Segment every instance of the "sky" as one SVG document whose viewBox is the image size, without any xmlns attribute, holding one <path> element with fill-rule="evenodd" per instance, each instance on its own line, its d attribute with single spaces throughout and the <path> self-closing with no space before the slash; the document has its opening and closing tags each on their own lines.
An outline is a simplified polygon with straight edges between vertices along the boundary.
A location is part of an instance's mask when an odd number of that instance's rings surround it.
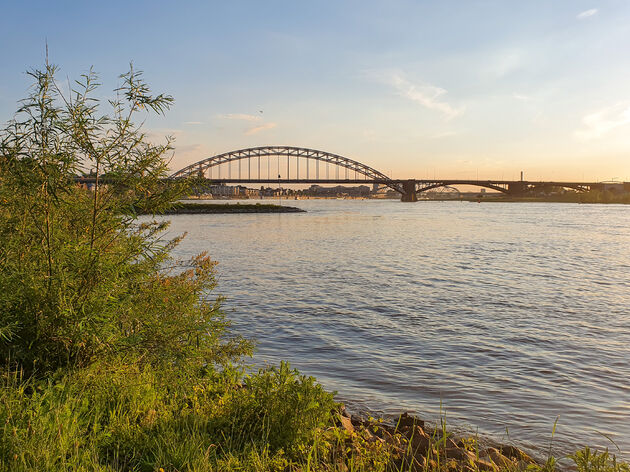
<svg viewBox="0 0 630 472">
<path fill-rule="evenodd" d="M 630 3 L 626 0 L 502 0 L 408 0 L 178 1 L 112 0 L 105 2 L 0 0 L 0 124 L 10 119 L 31 84 L 24 71 L 43 66 L 47 42 L 50 61 L 59 66 L 61 79 L 76 78 L 91 67 L 98 72 L 106 94 L 118 85 L 118 77 L 133 62 L 156 92 L 172 94 L 176 103 L 165 117 L 149 117 L 145 123 L 152 136 L 172 135 L 176 138 L 173 170 L 222 152 L 258 145 L 291 145 L 319 149 L 355 159 L 396 178 L 449 178 L 516 179 L 522 170 L 528 180 L 630 180 Z"/>
</svg>

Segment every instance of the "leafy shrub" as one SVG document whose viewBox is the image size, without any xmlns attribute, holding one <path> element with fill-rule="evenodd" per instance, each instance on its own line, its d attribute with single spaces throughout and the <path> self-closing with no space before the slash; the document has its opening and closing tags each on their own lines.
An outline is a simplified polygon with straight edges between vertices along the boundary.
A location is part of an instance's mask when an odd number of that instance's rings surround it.
<svg viewBox="0 0 630 472">
<path fill-rule="evenodd" d="M 179 184 L 166 181 L 166 157 L 171 149 L 169 138 L 165 144 L 152 144 L 132 119 L 147 110 L 161 113 L 170 107 L 172 97 L 151 94 L 140 73 L 132 69 L 123 75 L 109 114 L 100 113 L 101 104 L 95 95 L 99 83 L 92 71 L 77 82 L 69 97 L 63 96 L 55 81 L 55 67 L 49 65 L 43 70 L 29 73 L 35 81 L 32 92 L 0 135 L 0 362 L 23 369 L 27 375 L 43 376 L 60 368 L 80 368 L 104 357 L 124 359 L 128 362 L 147 362 L 180 368 L 200 369 L 236 358 L 250 349 L 242 340 L 226 338 L 226 323 L 217 304 L 203 300 L 214 287 L 214 263 L 203 254 L 181 265 L 172 260 L 170 253 L 179 240 L 163 240 L 160 235 L 169 223 L 136 219 L 137 211 L 155 214 L 167 209 L 184 188 Z M 90 178 L 89 184 L 79 185 L 76 177 Z"/>
<path fill-rule="evenodd" d="M 17 376 L 4 376 L 0 391 L 0 470 L 137 470 L 141 471 L 170 470 L 205 470 L 252 467 L 246 470 L 282 470 L 291 461 L 303 459 L 302 451 L 308 450 L 315 437 L 328 423 L 333 405 L 332 395 L 327 393 L 309 377 L 300 376 L 286 364 L 250 376 L 244 386 L 239 384 L 239 370 L 227 369 L 202 377 L 191 377 L 149 366 L 96 363 L 72 373 L 46 380 L 24 382 Z"/>
<path fill-rule="evenodd" d="M 271 367 L 246 377 L 243 387 L 235 391 L 229 400 L 223 413 L 223 419 L 220 425 L 223 434 L 230 438 L 232 447 L 239 448 L 251 443 L 266 444 L 272 452 L 282 449 L 287 452 L 294 453 L 330 422 L 332 412 L 335 407 L 333 399 L 334 394 L 326 392 L 313 378 L 301 375 L 286 362 L 282 362 L 279 367 Z"/>
</svg>

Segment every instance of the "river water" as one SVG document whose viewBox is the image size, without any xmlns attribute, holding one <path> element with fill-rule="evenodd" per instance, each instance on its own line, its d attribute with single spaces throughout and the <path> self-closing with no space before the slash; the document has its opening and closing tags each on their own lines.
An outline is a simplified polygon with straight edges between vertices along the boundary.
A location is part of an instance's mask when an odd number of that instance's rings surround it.
<svg viewBox="0 0 630 472">
<path fill-rule="evenodd" d="M 630 460 L 630 206 L 539 203 L 402 202 L 370 200 L 305 200 L 282 202 L 308 210 L 298 214 L 179 215 L 171 217 L 173 233 L 189 232 L 175 253 L 180 259 L 205 250 L 218 262 L 218 292 L 226 296 L 225 309 L 236 331 L 259 341 L 253 362 L 258 366 L 288 360 L 303 373 L 314 376 L 354 411 L 389 416 L 408 410 L 434 422 L 446 414 L 447 425 L 477 431 L 485 437 L 512 442 L 540 454 L 549 444 L 554 423 L 558 419 L 553 449 L 560 455 L 583 445 L 606 447 Z"/>
</svg>

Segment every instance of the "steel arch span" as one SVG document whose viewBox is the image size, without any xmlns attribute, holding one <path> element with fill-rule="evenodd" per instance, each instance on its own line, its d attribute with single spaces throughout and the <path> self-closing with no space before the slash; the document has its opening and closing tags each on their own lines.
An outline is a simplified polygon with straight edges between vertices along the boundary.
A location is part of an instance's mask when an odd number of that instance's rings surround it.
<svg viewBox="0 0 630 472">
<path fill-rule="evenodd" d="M 307 165 L 306 170 L 308 174 L 308 159 L 333 165 L 364 176 L 366 182 L 375 181 L 383 184 L 403 194 L 403 189 L 399 183 L 391 179 L 381 172 L 357 161 L 335 154 L 319 150 L 289 146 L 262 146 L 236 150 L 216 155 L 187 166 L 173 173 L 170 177 L 171 179 L 182 178 L 199 175 L 204 176 L 209 169 L 231 162 L 263 157 L 284 157 L 288 159 L 295 159 L 297 163 L 297 180 L 299 180 L 299 159 L 306 159 Z M 307 179 L 314 180 L 319 180 L 319 167 L 317 167 L 317 178 L 311 179 L 307 174 Z M 250 177 L 246 180 L 257 180 Z"/>
<path fill-rule="evenodd" d="M 417 188 L 417 193 L 423 192 L 443 187 L 450 187 L 458 185 L 468 185 L 488 188 L 502 193 L 509 194 L 510 192 L 508 185 L 488 181 L 470 180 L 471 181 L 463 180 L 445 180 L 443 181 L 438 181 L 420 182 Z"/>
<path fill-rule="evenodd" d="M 597 183 L 564 182 L 508 181 L 457 180 L 441 180 L 420 180 L 416 181 L 416 193 L 428 191 L 442 187 L 465 185 L 488 188 L 509 195 L 522 195 L 530 191 L 543 190 L 550 187 L 558 187 L 570 189 L 580 192 L 585 192 L 597 187 Z"/>
</svg>

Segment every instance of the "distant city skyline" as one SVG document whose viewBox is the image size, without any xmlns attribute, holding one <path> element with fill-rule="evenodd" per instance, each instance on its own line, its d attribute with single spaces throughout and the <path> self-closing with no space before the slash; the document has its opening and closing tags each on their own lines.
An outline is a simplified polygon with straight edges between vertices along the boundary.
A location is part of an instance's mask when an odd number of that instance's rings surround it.
<svg viewBox="0 0 630 472">
<path fill-rule="evenodd" d="M 598 1 L 567 0 L 553 1 L 342 1 L 294 2 L 280 1 L 188 2 L 174 3 L 141 1 L 129 2 L 5 2 L 0 20 L 0 120 L 3 124 L 11 118 L 30 83 L 24 71 L 43 66 L 47 42 L 51 61 L 61 67 L 59 79 L 76 78 L 92 66 L 102 79 L 104 94 L 111 91 L 132 60 L 155 91 L 173 95 L 176 104 L 166 117 L 148 118 L 146 125 L 152 136 L 174 135 L 176 150 L 171 165 L 174 170 L 221 152 L 261 145 L 295 145 L 332 152 L 364 163 L 396 178 L 467 178 L 518 179 L 522 170 L 528 180 L 630 180 L 630 3 L 620 0 Z"/>
</svg>

